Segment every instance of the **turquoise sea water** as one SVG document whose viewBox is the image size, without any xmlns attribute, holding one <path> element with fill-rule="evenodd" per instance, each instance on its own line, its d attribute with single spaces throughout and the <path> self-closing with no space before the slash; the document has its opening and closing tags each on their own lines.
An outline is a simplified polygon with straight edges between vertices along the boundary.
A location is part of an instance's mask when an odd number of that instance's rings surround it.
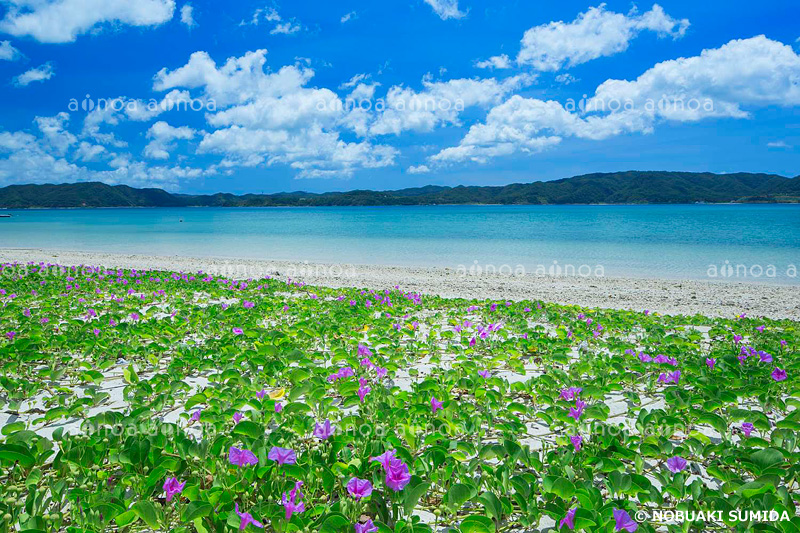
<svg viewBox="0 0 800 533">
<path fill-rule="evenodd" d="M 0 247 L 35 248 L 145 254 L 222 257 L 338 263 L 449 267 L 453 269 L 523 269 L 530 274 L 555 267 L 573 268 L 576 275 L 600 268 L 605 276 L 705 279 L 799 284 L 800 277 L 791 266 L 800 267 L 800 205 L 680 205 L 676 206 L 456 206 L 280 208 L 193 208 L 53 210 L 10 210 L 11 218 L 0 218 Z M 724 277 L 727 265 L 740 267 Z"/>
</svg>

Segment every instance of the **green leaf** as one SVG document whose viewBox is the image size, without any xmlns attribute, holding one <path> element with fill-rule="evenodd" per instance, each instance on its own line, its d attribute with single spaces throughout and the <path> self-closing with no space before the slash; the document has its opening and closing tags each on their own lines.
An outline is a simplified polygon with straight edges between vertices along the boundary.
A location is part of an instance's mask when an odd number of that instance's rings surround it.
<svg viewBox="0 0 800 533">
<path fill-rule="evenodd" d="M 0 444 L 0 460 L 7 463 L 12 463 L 17 462 L 24 468 L 29 468 L 35 464 L 35 458 L 30 452 L 28 448 L 20 445 L 12 444 Z"/>
<path fill-rule="evenodd" d="M 117 516 L 116 516 L 114 520 L 118 527 L 122 528 L 130 525 L 140 519 L 139 515 L 133 510 L 129 510 Z"/>
<path fill-rule="evenodd" d="M 495 533 L 495 523 L 489 518 L 484 516 L 472 515 L 465 518 L 460 524 L 459 528 L 462 533 Z"/>
<path fill-rule="evenodd" d="M 752 454 L 750 458 L 759 468 L 760 470 L 764 470 L 778 464 L 782 463 L 784 460 L 783 454 L 778 450 L 774 448 L 765 448 L 767 449 L 760 450 Z"/>
<path fill-rule="evenodd" d="M 456 509 L 462 506 L 464 502 L 470 499 L 472 492 L 471 487 L 465 484 L 457 483 L 449 487 L 451 488 L 447 491 L 446 498 L 447 504 L 451 509 Z"/>
<path fill-rule="evenodd" d="M 564 477 L 560 477 L 546 476 L 543 481 L 543 488 L 545 492 L 553 493 L 565 500 L 569 500 L 575 494 L 575 485 Z"/>
<path fill-rule="evenodd" d="M 406 489 L 403 504 L 403 508 L 406 515 L 410 516 L 417 504 L 419 500 L 430 488 L 430 483 L 423 482 L 416 485 L 412 488 Z"/>
<path fill-rule="evenodd" d="M 213 506 L 209 503 L 204 501 L 197 500 L 189 503 L 183 510 L 181 514 L 181 522 L 190 522 L 202 517 L 209 516 L 213 510 Z"/>
<path fill-rule="evenodd" d="M 233 434 L 238 435 L 247 436 L 256 439 L 262 437 L 265 433 L 263 426 L 254 422 L 247 420 L 242 420 L 233 427 Z"/>
<path fill-rule="evenodd" d="M 133 505 L 132 509 L 151 529 L 159 529 L 160 527 L 157 510 L 152 503 L 148 501 L 139 501 Z"/>
</svg>

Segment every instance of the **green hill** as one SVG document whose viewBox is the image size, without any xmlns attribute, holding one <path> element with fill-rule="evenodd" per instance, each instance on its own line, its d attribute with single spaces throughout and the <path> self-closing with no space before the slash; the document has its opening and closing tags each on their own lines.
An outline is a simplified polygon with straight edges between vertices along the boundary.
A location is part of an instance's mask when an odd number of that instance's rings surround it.
<svg viewBox="0 0 800 533">
<path fill-rule="evenodd" d="M 356 190 L 345 192 L 323 193 L 292 192 L 261 195 L 253 194 L 237 195 L 222 193 L 211 195 L 172 194 L 160 189 L 138 189 L 122 185 L 112 186 L 96 182 L 53 185 L 14 185 L 0 188 L 0 208 L 145 207 L 215 206 L 224 207 L 315 206 L 425 205 L 438 204 L 588 204 L 716 203 L 740 202 L 751 203 L 800 202 L 800 176 L 792 178 L 769 174 L 736 173 L 730 174 L 628 171 L 624 172 L 590 174 L 551 181 L 512 184 L 505 186 L 460 186 L 454 187 L 430 186 L 389 191 Z"/>
</svg>

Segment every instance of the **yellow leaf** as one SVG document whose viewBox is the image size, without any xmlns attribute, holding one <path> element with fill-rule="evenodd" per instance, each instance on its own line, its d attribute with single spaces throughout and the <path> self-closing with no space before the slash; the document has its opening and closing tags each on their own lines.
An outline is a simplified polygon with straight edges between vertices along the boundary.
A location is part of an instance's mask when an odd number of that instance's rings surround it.
<svg viewBox="0 0 800 533">
<path fill-rule="evenodd" d="M 268 394 L 269 398 L 273 400 L 277 400 L 282 398 L 284 397 L 286 392 L 284 387 L 276 390 L 272 391 Z"/>
</svg>

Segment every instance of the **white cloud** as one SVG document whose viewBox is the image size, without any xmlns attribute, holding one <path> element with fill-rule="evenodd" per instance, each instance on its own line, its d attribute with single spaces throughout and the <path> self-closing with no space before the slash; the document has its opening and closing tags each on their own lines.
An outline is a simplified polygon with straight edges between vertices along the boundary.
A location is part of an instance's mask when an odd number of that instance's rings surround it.
<svg viewBox="0 0 800 533">
<path fill-rule="evenodd" d="M 100 181 L 112 184 L 123 183 L 133 186 L 154 186 L 176 189 L 182 181 L 218 174 L 218 169 L 213 165 L 203 169 L 178 166 L 150 166 L 140 161 L 133 160 L 129 154 L 119 154 L 108 151 L 105 147 L 84 141 L 77 142 L 77 136 L 67 131 L 69 117 L 66 112 L 52 117 L 35 117 L 37 134 L 22 132 L 0 132 L 0 186 L 15 183 L 49 183 L 87 181 Z M 108 169 L 102 170 L 90 169 L 79 162 L 109 160 Z"/>
<path fill-rule="evenodd" d="M 356 11 L 352 11 L 348 13 L 341 17 L 340 22 L 343 24 L 351 20 L 354 20 L 359 17 L 357 17 L 357 13 Z"/>
<path fill-rule="evenodd" d="M 776 148 L 780 149 L 791 148 L 789 144 L 784 141 L 776 141 L 772 142 L 768 142 L 766 147 L 772 148 Z"/>
<path fill-rule="evenodd" d="M 339 85 L 339 89 L 350 89 L 361 83 L 370 79 L 372 77 L 368 74 L 364 73 L 354 75 L 350 80 Z"/>
<path fill-rule="evenodd" d="M 657 64 L 633 81 L 609 80 L 599 86 L 589 104 L 596 107 L 614 100 L 628 102 L 644 113 L 663 119 L 682 121 L 693 121 L 711 117 L 747 118 L 749 114 L 745 107 L 762 107 L 771 106 L 786 107 L 800 105 L 800 58 L 791 46 L 760 36 L 748 39 L 734 40 L 718 48 L 705 50 L 698 56 L 667 61 Z M 658 105 L 664 101 L 668 105 Z"/>
<path fill-rule="evenodd" d="M 95 161 L 108 152 L 104 146 L 90 143 L 82 140 L 76 150 L 76 159 L 86 162 Z"/>
<path fill-rule="evenodd" d="M 65 128 L 69 121 L 69 114 L 65 112 L 61 112 L 55 116 L 49 117 L 36 117 L 34 121 L 47 142 L 58 154 L 64 155 L 71 146 L 77 142 L 77 138 Z"/>
<path fill-rule="evenodd" d="M 193 6 L 188 3 L 182 6 L 180 12 L 180 19 L 183 24 L 190 28 L 197 26 L 197 24 L 193 16 Z"/>
<path fill-rule="evenodd" d="M 463 18 L 467 13 L 459 10 L 458 4 L 458 0 L 424 0 L 427 4 L 431 6 L 434 11 L 442 20 Z"/>
<path fill-rule="evenodd" d="M 431 163 L 442 164 L 469 161 L 483 163 L 494 157 L 520 152 L 535 153 L 557 144 L 565 137 L 599 140 L 627 133 L 650 133 L 660 121 L 688 122 L 717 117 L 744 119 L 750 116 L 748 109 L 771 106 L 788 107 L 800 105 L 800 57 L 787 45 L 760 36 L 750 39 L 732 41 L 717 49 L 705 50 L 698 56 L 659 63 L 633 81 L 609 80 L 599 86 L 594 96 L 587 101 L 586 112 L 568 108 L 557 102 L 514 96 L 491 110 L 483 123 L 473 125 L 458 146 L 447 148 L 429 158 Z"/>
<path fill-rule="evenodd" d="M 677 20 L 667 15 L 659 5 L 654 4 L 651 10 L 641 15 L 634 10 L 627 15 L 607 11 L 603 3 L 579 15 L 574 21 L 567 23 L 560 21 L 537 26 L 526 31 L 521 42 L 521 49 L 516 60 L 519 65 L 529 65 L 538 70 L 545 71 L 554 71 L 575 66 L 601 57 L 613 55 L 625 51 L 631 41 L 643 31 L 653 31 L 661 37 L 670 36 L 676 39 L 684 35 L 689 25 L 688 19 Z"/>
<path fill-rule="evenodd" d="M 477 61 L 475 64 L 476 67 L 486 69 L 506 69 L 511 68 L 511 62 L 508 56 L 504 54 L 500 55 L 491 57 L 489 59 L 481 61 Z"/>
<path fill-rule="evenodd" d="M 230 58 L 219 67 L 206 52 L 194 52 L 186 65 L 172 71 L 164 69 L 155 77 L 155 90 L 181 88 L 202 90 L 206 97 L 215 99 L 221 109 L 206 115 L 207 122 L 214 130 L 203 134 L 197 151 L 222 155 L 221 167 L 273 165 L 282 164 L 297 170 L 299 177 L 348 177 L 358 170 L 393 165 L 397 151 L 393 148 L 367 142 L 348 142 L 340 138 L 338 129 L 348 114 L 337 94 L 329 89 L 308 87 L 314 71 L 303 65 L 285 66 L 274 72 L 266 72 L 266 50 L 257 50 L 236 58 Z"/>
<path fill-rule="evenodd" d="M 294 18 L 286 20 L 274 8 L 264 9 L 259 8 L 255 10 L 249 23 L 242 21 L 239 25 L 258 25 L 263 21 L 273 23 L 273 26 L 269 34 L 281 34 L 290 35 L 298 32 L 302 30 L 302 25 Z"/>
<path fill-rule="evenodd" d="M 188 126 L 174 127 L 163 121 L 158 121 L 151 126 L 147 133 L 147 137 L 151 141 L 144 147 L 144 156 L 154 159 L 169 159 L 169 153 L 174 147 L 174 141 L 179 140 L 188 140 L 193 139 L 197 132 Z"/>
<path fill-rule="evenodd" d="M 417 174 L 428 173 L 430 172 L 430 168 L 426 165 L 422 164 L 424 165 L 411 166 L 408 168 L 408 172 L 412 174 Z"/>
<path fill-rule="evenodd" d="M 12 46 L 10 41 L 6 40 L 4 41 L 0 41 L 0 60 L 13 61 L 20 59 L 23 55 L 19 50 Z"/>
<path fill-rule="evenodd" d="M 385 109 L 377 115 L 375 121 L 370 127 L 370 133 L 374 135 L 400 134 L 405 131 L 427 132 L 443 124 L 459 124 L 459 114 L 467 108 L 493 105 L 500 102 L 503 97 L 534 81 L 534 77 L 525 75 L 511 77 L 500 81 L 493 78 L 479 79 L 453 79 L 443 82 L 435 82 L 428 79 L 423 80 L 424 90 L 418 91 L 400 86 L 393 86 L 388 90 L 385 100 Z"/>
<path fill-rule="evenodd" d="M 156 26 L 168 21 L 172 18 L 175 7 L 175 0 L 7 0 L 8 10 L 5 17 L 0 23 L 0 31 L 16 36 L 29 36 L 43 43 L 57 43 L 72 42 L 80 35 L 88 32 L 103 24 L 119 24 L 135 26 Z"/>
<path fill-rule="evenodd" d="M 569 73 L 563 73 L 558 75 L 554 79 L 556 82 L 565 85 L 569 85 L 580 80 Z"/>
<path fill-rule="evenodd" d="M 301 25 L 293 21 L 287 21 L 276 24 L 274 28 L 270 30 L 270 34 L 279 34 L 290 35 L 298 32 L 302 29 Z"/>
<path fill-rule="evenodd" d="M 55 74 L 54 69 L 50 63 L 47 63 L 31 69 L 17 76 L 13 79 L 13 83 L 18 87 L 24 87 L 34 82 L 40 82 L 48 80 Z"/>
</svg>

